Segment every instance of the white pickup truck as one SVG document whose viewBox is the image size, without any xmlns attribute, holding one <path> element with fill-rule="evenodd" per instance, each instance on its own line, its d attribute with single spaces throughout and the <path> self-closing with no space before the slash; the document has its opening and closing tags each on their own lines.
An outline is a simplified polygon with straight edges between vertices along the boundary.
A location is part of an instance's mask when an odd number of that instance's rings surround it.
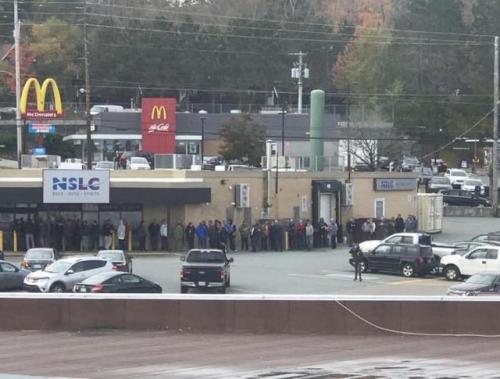
<svg viewBox="0 0 500 379">
<path fill-rule="evenodd" d="M 443 257 L 440 262 L 439 270 L 444 275 L 447 280 L 459 280 L 464 276 L 470 276 L 477 273 L 484 272 L 500 272 L 500 247 L 496 246 L 480 246 L 463 255 L 455 254 Z"/>
<path fill-rule="evenodd" d="M 457 249 L 453 245 L 438 244 L 433 244 L 431 236 L 429 234 L 421 233 L 396 233 L 383 240 L 369 240 L 359 244 L 360 249 L 364 254 L 369 253 L 375 249 L 380 243 L 389 244 L 401 244 L 418 245 L 431 246 L 433 254 L 438 257 L 441 258 L 450 254 Z"/>
</svg>

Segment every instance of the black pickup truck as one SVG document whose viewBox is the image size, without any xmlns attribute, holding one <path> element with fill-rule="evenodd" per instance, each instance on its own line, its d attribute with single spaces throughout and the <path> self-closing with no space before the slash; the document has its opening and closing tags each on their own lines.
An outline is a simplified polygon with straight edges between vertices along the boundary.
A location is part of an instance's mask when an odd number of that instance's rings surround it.
<svg viewBox="0 0 500 379">
<path fill-rule="evenodd" d="M 180 258 L 183 263 L 180 275 L 180 289 L 181 293 L 187 293 L 190 288 L 207 289 L 215 289 L 222 293 L 226 293 L 226 288 L 230 286 L 230 264 L 234 261 L 232 257 L 228 259 L 222 250 L 212 249 L 192 249 L 184 256 Z"/>
</svg>

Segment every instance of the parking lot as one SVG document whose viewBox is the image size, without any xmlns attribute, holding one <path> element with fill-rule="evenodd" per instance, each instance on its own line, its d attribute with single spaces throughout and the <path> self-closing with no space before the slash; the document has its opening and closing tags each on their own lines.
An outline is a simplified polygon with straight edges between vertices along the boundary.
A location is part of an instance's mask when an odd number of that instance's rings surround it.
<svg viewBox="0 0 500 379">
<path fill-rule="evenodd" d="M 375 273 L 365 273 L 362 282 L 353 282 L 353 270 L 348 262 L 349 254 L 346 246 L 334 250 L 290 251 L 280 253 L 270 252 L 253 253 L 249 252 L 232 254 L 235 261 L 231 267 L 231 287 L 227 292 L 236 294 L 328 294 L 363 295 L 445 295 L 447 289 L 452 283 L 440 277 L 429 276 L 425 277 L 405 278 L 395 274 Z M 181 266 L 180 254 L 153 256 L 134 253 L 134 272 L 160 284 L 166 293 L 178 293 L 180 288 L 179 283 L 179 274 Z M 489 218 L 445 218 L 443 232 L 434 236 L 435 241 L 449 242 L 469 239 L 480 233 L 500 230 L 500 220 Z M 9 260 L 18 263 L 19 258 L 14 257 Z"/>
</svg>

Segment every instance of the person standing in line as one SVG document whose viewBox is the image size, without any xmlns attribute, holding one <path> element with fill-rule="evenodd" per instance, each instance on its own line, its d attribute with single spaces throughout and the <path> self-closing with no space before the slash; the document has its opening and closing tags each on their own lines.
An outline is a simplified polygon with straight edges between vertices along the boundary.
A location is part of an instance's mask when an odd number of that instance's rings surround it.
<svg viewBox="0 0 500 379">
<path fill-rule="evenodd" d="M 215 248 L 215 244 L 214 244 L 216 237 L 216 230 L 214 222 L 211 220 L 209 220 L 207 229 L 208 243 L 209 248 Z"/>
<path fill-rule="evenodd" d="M 144 220 L 143 222 L 142 220 L 135 230 L 135 234 L 138 242 L 138 247 L 140 251 L 145 251 L 146 239 L 146 232 L 144 224 Z"/>
<path fill-rule="evenodd" d="M 185 236 L 188 247 L 189 250 L 194 249 L 195 229 L 194 224 L 193 226 L 192 222 L 189 222 L 185 229 Z"/>
<path fill-rule="evenodd" d="M 126 236 L 126 226 L 123 219 L 121 219 L 119 225 L 117 229 L 117 233 L 118 243 L 119 249 L 124 251 L 126 250 L 125 246 Z"/>
<path fill-rule="evenodd" d="M 274 223 L 272 231 L 272 237 L 274 249 L 277 252 L 282 252 L 283 250 L 283 228 L 281 224 L 278 220 L 275 220 Z"/>
<path fill-rule="evenodd" d="M 112 245 L 113 225 L 112 227 L 111 222 L 109 219 L 105 221 L 105 223 L 102 228 L 102 234 L 104 238 L 104 248 L 108 250 L 111 249 Z"/>
<path fill-rule="evenodd" d="M 34 230 L 35 228 L 33 223 L 30 217 L 28 217 L 27 221 L 24 228 L 25 232 L 25 238 L 26 250 L 30 249 L 35 247 L 34 236 Z"/>
<path fill-rule="evenodd" d="M 396 233 L 400 233 L 404 232 L 405 227 L 405 223 L 400 213 L 398 215 L 395 221 L 395 225 L 394 228 Z"/>
<path fill-rule="evenodd" d="M 373 219 L 369 219 L 370 233 L 370 239 L 372 240 L 376 239 L 375 232 L 376 234 L 376 225 L 374 220 Z"/>
<path fill-rule="evenodd" d="M 150 240 L 150 246 L 152 251 L 156 251 L 158 250 L 158 246 L 160 230 L 160 225 L 155 221 L 157 220 L 153 220 L 148 227 L 148 229 Z"/>
<path fill-rule="evenodd" d="M 314 228 L 309 220 L 306 221 L 305 232 L 306 242 L 307 250 L 310 251 L 311 251 L 313 247 L 314 229 Z"/>
<path fill-rule="evenodd" d="M 295 229 L 296 231 L 295 223 L 293 219 L 290 219 L 290 220 L 287 226 L 289 250 L 295 250 L 296 248 L 296 242 Z"/>
<path fill-rule="evenodd" d="M 86 252 L 90 251 L 90 229 L 88 224 L 86 220 L 84 220 L 81 227 L 82 241 L 82 248 L 84 252 Z"/>
<path fill-rule="evenodd" d="M 261 236 L 261 230 L 260 226 L 258 222 L 256 222 L 251 229 L 250 234 L 252 248 L 252 252 L 257 252 L 260 250 Z"/>
<path fill-rule="evenodd" d="M 168 224 L 167 224 L 165 219 L 162 219 L 161 222 L 160 229 L 161 249 L 163 251 L 167 251 L 168 249 Z"/>
<path fill-rule="evenodd" d="M 270 228 L 269 223 L 265 221 L 262 225 L 261 228 L 261 250 L 265 251 L 269 250 L 269 238 Z"/>
<path fill-rule="evenodd" d="M 354 219 L 351 218 L 347 223 L 346 225 L 347 237 L 347 242 L 349 247 L 352 247 L 355 240 L 356 226 Z"/>
<path fill-rule="evenodd" d="M 206 244 L 207 239 L 207 235 L 208 231 L 204 220 L 198 224 L 198 225 L 195 230 L 195 234 L 196 234 L 198 248 L 203 249 L 207 248 L 207 242 Z"/>
<path fill-rule="evenodd" d="M 297 243 L 297 248 L 298 250 L 302 250 L 306 249 L 305 227 L 305 226 L 304 222 L 302 219 L 297 223 L 295 232 Z"/>
<path fill-rule="evenodd" d="M 241 250 L 244 251 L 248 251 L 248 241 L 250 233 L 250 229 L 246 223 L 244 222 L 240 225 L 239 229 L 241 244 Z"/>
<path fill-rule="evenodd" d="M 324 219 L 322 218 L 321 217 L 318 226 L 319 247 L 326 247 L 329 245 L 328 240 L 328 226 Z"/>
<path fill-rule="evenodd" d="M 333 219 L 332 218 L 329 226 L 330 236 L 330 245 L 332 249 L 336 249 L 337 247 L 337 242 L 338 226 L 335 220 Z"/>
<path fill-rule="evenodd" d="M 385 219 L 384 217 L 381 217 L 379 224 L 377 228 L 377 239 L 383 240 L 384 239 L 388 236 L 388 223 Z"/>
<path fill-rule="evenodd" d="M 100 233 L 99 232 L 99 226 L 96 220 L 95 219 L 89 229 L 90 237 L 90 250 L 99 250 L 100 245 L 99 238 Z"/>
<path fill-rule="evenodd" d="M 363 236 L 363 241 L 366 241 L 370 239 L 371 229 L 370 224 L 370 220 L 368 219 L 364 221 L 361 228 Z"/>
<path fill-rule="evenodd" d="M 183 251 L 184 247 L 184 229 L 183 225 L 181 221 L 178 221 L 176 226 L 174 230 L 174 241 L 176 253 L 177 252 Z"/>
<path fill-rule="evenodd" d="M 360 283 L 362 280 L 361 272 L 362 272 L 361 268 L 361 264 L 363 259 L 363 255 L 359 247 L 359 245 L 355 243 L 351 249 L 350 248 L 350 253 L 352 257 L 355 271 L 355 275 L 353 280 L 355 281 L 359 278 Z"/>
</svg>

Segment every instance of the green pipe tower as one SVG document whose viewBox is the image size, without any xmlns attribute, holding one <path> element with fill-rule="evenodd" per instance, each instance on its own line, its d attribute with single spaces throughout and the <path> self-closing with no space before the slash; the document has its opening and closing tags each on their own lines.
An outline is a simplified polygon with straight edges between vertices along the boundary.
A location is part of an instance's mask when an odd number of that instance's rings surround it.
<svg viewBox="0 0 500 379">
<path fill-rule="evenodd" d="M 311 169 L 314 171 L 323 171 L 324 142 L 323 140 L 324 134 L 324 120 L 325 98 L 325 92 L 322 90 L 314 90 L 311 92 L 310 123 L 310 147 Z"/>
</svg>

